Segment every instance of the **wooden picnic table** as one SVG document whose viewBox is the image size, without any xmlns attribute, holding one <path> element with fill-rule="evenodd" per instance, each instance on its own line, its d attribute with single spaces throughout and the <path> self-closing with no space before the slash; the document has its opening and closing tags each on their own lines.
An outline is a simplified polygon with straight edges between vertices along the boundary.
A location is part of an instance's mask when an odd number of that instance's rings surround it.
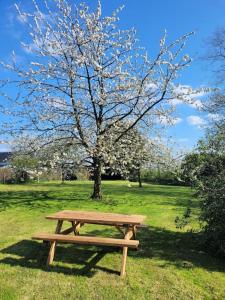
<svg viewBox="0 0 225 300">
<path fill-rule="evenodd" d="M 135 248 L 138 246 L 139 242 L 136 237 L 137 228 L 143 224 L 145 216 L 139 215 L 132 215 L 109 213 L 96 212 L 80 211 L 65 210 L 53 214 L 46 217 L 48 219 L 57 221 L 56 229 L 55 230 L 55 234 L 37 234 L 32 238 L 46 241 L 50 241 L 51 245 L 47 262 L 49 266 L 52 262 L 54 257 L 56 242 L 75 243 L 82 244 L 110 246 L 121 247 L 123 248 L 123 253 L 121 271 L 121 276 L 124 276 L 125 270 L 128 247 Z M 93 224 L 114 226 L 118 230 L 122 233 L 123 237 L 122 239 L 100 237 L 80 236 L 80 228 L 86 224 Z M 64 220 L 71 223 L 70 227 L 61 231 Z M 73 232 L 75 236 L 66 236 Z M 134 238 L 134 240 L 130 239 Z"/>
</svg>

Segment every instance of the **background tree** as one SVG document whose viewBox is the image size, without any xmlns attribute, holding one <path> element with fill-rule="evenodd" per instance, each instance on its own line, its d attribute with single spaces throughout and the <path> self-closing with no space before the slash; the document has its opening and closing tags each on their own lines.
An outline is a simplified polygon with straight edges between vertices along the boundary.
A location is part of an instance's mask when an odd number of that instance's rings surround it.
<svg viewBox="0 0 225 300">
<path fill-rule="evenodd" d="M 5 68 L 14 73 L 14 80 L 2 80 L 2 95 L 8 103 L 2 109 L 7 115 L 8 120 L 7 127 L 3 123 L 3 133 L 18 133 L 30 131 L 38 142 L 39 137 L 48 144 L 59 140 L 72 141 L 74 145 L 80 145 L 91 159 L 94 170 L 94 183 L 93 198 L 101 198 L 101 175 L 104 163 L 103 156 L 113 154 L 107 150 L 109 137 L 114 136 L 114 143 L 118 145 L 126 133 L 141 124 L 147 126 L 154 124 L 155 120 L 170 115 L 175 108 L 171 105 L 171 100 L 177 98 L 186 101 L 190 101 L 190 95 L 197 93 L 189 88 L 175 85 L 181 70 L 189 65 L 191 61 L 188 55 L 182 55 L 182 51 L 190 34 L 185 35 L 168 44 L 166 40 L 166 32 L 160 41 L 159 51 L 154 58 L 150 58 L 145 50 L 137 45 L 136 30 L 119 30 L 117 23 L 118 19 L 117 15 L 121 9 L 116 10 L 110 17 L 102 15 L 102 10 L 100 0 L 96 10 L 92 12 L 85 4 L 74 6 L 70 5 L 66 0 L 54 0 L 49 8 L 49 2 L 43 0 L 44 8 L 40 8 L 34 0 L 34 11 L 23 12 L 16 6 L 19 14 L 29 30 L 26 43 L 22 42 L 22 46 L 29 52 L 27 64 L 20 65 L 16 60 L 16 56 L 13 52 L 13 64 L 2 63 Z M 15 95 L 5 94 L 8 90 L 8 84 L 14 84 L 19 92 Z M 129 123 L 128 128 L 120 127 L 121 122 Z"/>
<path fill-rule="evenodd" d="M 203 161 L 205 156 L 204 153 L 199 153 L 198 151 L 194 151 L 191 153 L 186 154 L 181 164 L 181 170 L 182 176 L 181 174 L 182 179 L 185 183 L 187 185 L 194 187 L 196 184 L 197 176 L 196 178 L 196 173 L 201 165 L 202 161 Z"/>
<path fill-rule="evenodd" d="M 37 150 L 36 152 L 42 165 L 45 170 L 57 170 L 60 174 L 61 179 L 62 183 L 69 177 L 75 177 L 75 171 L 81 166 L 83 166 L 83 158 L 80 150 L 78 146 L 73 144 L 60 141 L 55 141 L 46 146 L 42 149 Z"/>
<path fill-rule="evenodd" d="M 169 184 L 178 185 L 183 184 L 181 177 L 181 162 L 184 155 L 183 150 L 179 149 L 177 144 L 172 140 L 163 138 L 158 136 L 158 139 L 152 139 L 149 141 L 148 152 L 148 159 L 145 163 L 143 169 L 142 175 L 144 181 L 149 182 L 163 184 Z"/>
<path fill-rule="evenodd" d="M 34 179 L 37 175 L 37 179 L 39 175 L 40 174 L 38 168 L 38 161 L 34 158 L 22 155 L 13 155 L 11 158 L 10 162 L 10 166 L 11 166 L 13 170 L 13 174 L 14 180 L 16 183 L 24 183 L 30 180 L 30 179 Z"/>
<path fill-rule="evenodd" d="M 147 147 L 149 143 L 149 139 L 138 131 L 136 128 L 133 128 L 121 137 L 120 143 L 115 143 L 115 135 L 119 134 L 116 131 L 109 137 L 108 142 L 108 146 L 106 151 L 103 156 L 106 171 L 109 168 L 112 173 L 121 175 L 124 179 L 129 179 L 132 173 L 137 175 L 140 188 L 142 186 L 141 181 L 140 174 L 141 168 L 146 161 L 148 160 L 149 154 Z M 127 124 L 124 123 L 119 125 L 119 130 L 125 130 L 129 127 L 129 123 Z"/>
<path fill-rule="evenodd" d="M 55 172 L 60 173 L 60 177 L 62 182 L 67 178 L 69 174 L 73 176 L 75 172 L 80 166 L 84 166 L 84 157 L 82 152 L 80 148 L 76 145 L 60 140 L 49 143 L 40 139 L 37 143 L 35 138 L 28 136 L 21 136 L 20 138 L 12 142 L 12 158 L 10 163 L 14 170 L 20 171 L 19 170 L 23 171 L 32 178 L 37 178 L 39 182 L 39 176 L 46 173 L 50 174 Z M 45 143 L 45 147 L 41 146 Z"/>
</svg>

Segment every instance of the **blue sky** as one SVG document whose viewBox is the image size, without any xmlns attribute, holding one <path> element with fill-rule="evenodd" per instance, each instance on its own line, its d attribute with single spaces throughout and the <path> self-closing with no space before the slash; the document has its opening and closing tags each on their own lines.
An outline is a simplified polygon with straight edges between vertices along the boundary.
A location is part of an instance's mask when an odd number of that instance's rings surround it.
<svg viewBox="0 0 225 300">
<path fill-rule="evenodd" d="M 209 71 L 200 57 L 206 50 L 205 40 L 212 34 L 215 29 L 221 26 L 225 26 L 225 20 L 224 16 L 225 8 L 225 0 L 138 0 L 116 0 L 112 1 L 106 0 L 102 0 L 103 12 L 107 14 L 124 3 L 125 7 L 120 16 L 120 25 L 124 28 L 135 27 L 141 44 L 147 48 L 150 55 L 155 53 L 158 48 L 159 41 L 165 29 L 167 30 L 169 39 L 172 40 L 188 32 L 195 31 L 195 35 L 190 39 L 185 50 L 194 60 L 191 67 L 183 72 L 179 81 L 181 84 L 190 85 L 194 87 L 207 86 L 211 85 L 212 78 Z M 0 0 L 0 10 L 1 14 L 0 25 L 0 59 L 5 61 L 9 60 L 12 50 L 15 50 L 18 55 L 22 58 L 29 54 L 20 49 L 19 42 L 23 38 L 24 32 L 24 26 L 18 21 L 16 12 L 13 4 L 16 2 L 24 7 L 32 5 L 30 0 L 16 1 L 6 0 Z M 204 131 L 200 125 L 207 122 L 208 118 L 207 115 L 190 106 L 184 105 L 177 105 L 177 116 L 180 122 L 167 130 L 167 134 L 183 147 L 188 148 L 194 147 L 198 139 L 203 135 Z M 0 144 L 0 152 L 8 149 L 7 145 Z M 97 1 L 91 0 L 86 1 L 90 6 L 94 6 Z M 0 78 L 4 78 L 5 74 L 2 71 Z M 74 0 L 75 4 L 80 1 Z"/>
</svg>

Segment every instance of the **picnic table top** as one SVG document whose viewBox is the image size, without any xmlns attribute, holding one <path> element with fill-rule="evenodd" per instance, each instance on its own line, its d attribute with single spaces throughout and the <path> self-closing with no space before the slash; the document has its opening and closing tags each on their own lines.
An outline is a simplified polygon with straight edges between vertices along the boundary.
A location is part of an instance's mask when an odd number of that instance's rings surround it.
<svg viewBox="0 0 225 300">
<path fill-rule="evenodd" d="M 47 219 L 56 220 L 78 221 L 86 223 L 108 224 L 117 225 L 139 225 L 143 224 L 145 217 L 146 216 L 140 215 L 129 215 L 123 214 L 107 213 L 97 212 L 79 211 L 65 210 L 53 214 L 46 217 Z"/>
</svg>

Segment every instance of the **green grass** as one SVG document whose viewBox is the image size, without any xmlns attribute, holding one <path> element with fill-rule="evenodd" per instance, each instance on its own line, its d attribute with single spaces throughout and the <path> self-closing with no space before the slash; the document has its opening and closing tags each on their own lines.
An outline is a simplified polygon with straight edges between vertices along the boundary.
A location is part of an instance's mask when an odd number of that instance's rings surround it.
<svg viewBox="0 0 225 300">
<path fill-rule="evenodd" d="M 167 299 L 225 299 L 225 262 L 211 257 L 197 248 L 198 234 L 190 231 L 176 229 L 174 223 L 175 216 L 182 214 L 190 199 L 193 214 L 198 215 L 198 201 L 193 197 L 190 188 L 153 185 L 146 185 L 139 189 L 135 183 L 129 188 L 126 182 L 118 182 L 103 182 L 103 189 L 105 197 L 102 201 L 94 201 L 89 199 L 92 186 L 92 182 L 79 182 L 62 184 L 55 182 L 24 185 L 0 185 L 0 299 L 91 299 Z M 67 209 L 125 213 L 146 215 L 148 227 L 139 231 L 140 249 L 137 251 L 129 250 L 127 264 L 127 276 L 122 280 L 118 275 L 121 262 L 121 253 L 117 251 L 104 251 L 100 248 L 71 245 L 58 245 L 54 262 L 50 269 L 45 266 L 48 250 L 42 243 L 31 240 L 32 234 L 40 231 L 53 232 L 56 225 L 54 221 L 45 220 L 45 216 L 49 214 L 63 209 Z M 82 228 L 82 232 L 104 236 L 119 235 L 114 229 L 102 226 L 89 225 Z M 192 227 L 196 228 L 198 223 L 193 223 Z"/>
</svg>

